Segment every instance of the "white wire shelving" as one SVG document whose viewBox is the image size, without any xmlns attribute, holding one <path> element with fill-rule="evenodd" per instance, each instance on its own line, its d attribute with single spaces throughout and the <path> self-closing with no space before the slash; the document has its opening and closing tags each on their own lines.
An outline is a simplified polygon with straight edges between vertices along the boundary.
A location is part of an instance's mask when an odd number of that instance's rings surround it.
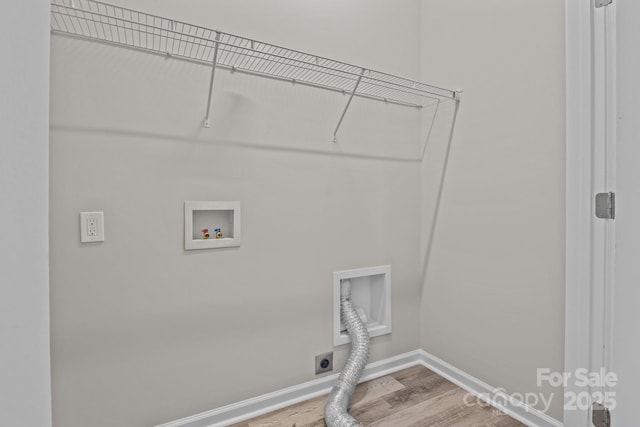
<svg viewBox="0 0 640 427">
<path fill-rule="evenodd" d="M 204 126 L 209 128 L 211 107 L 216 67 L 330 90 L 350 95 L 334 132 L 334 140 L 354 96 L 415 108 L 419 108 L 446 100 L 460 101 L 461 92 L 446 89 L 401 77 L 239 36 L 94 0 L 51 0 L 51 28 L 54 33 L 61 33 L 142 50 L 171 57 L 204 63 L 212 66 L 208 102 L 206 110 Z"/>
</svg>

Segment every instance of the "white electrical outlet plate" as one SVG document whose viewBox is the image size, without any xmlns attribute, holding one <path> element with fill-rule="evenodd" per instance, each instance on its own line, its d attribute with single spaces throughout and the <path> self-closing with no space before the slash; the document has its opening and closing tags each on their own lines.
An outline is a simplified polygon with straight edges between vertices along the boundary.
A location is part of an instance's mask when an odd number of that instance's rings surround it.
<svg viewBox="0 0 640 427">
<path fill-rule="evenodd" d="M 80 217 L 81 243 L 93 242 L 100 242 L 104 241 L 104 212 L 80 212 Z"/>
</svg>

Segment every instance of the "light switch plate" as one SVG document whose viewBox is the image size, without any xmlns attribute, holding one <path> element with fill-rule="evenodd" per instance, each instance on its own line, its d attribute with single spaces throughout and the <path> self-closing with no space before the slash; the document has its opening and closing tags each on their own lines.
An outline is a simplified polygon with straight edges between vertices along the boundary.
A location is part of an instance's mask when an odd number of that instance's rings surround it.
<svg viewBox="0 0 640 427">
<path fill-rule="evenodd" d="M 81 243 L 96 242 L 104 242 L 104 212 L 80 212 L 80 219 Z"/>
</svg>

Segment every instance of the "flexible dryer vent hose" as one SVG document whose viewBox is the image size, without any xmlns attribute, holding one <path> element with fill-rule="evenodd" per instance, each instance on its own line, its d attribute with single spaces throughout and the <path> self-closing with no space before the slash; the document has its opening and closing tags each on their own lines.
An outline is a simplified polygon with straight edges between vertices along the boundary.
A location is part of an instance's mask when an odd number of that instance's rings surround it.
<svg viewBox="0 0 640 427">
<path fill-rule="evenodd" d="M 354 391 L 363 370 L 367 363 L 369 355 L 369 334 L 352 303 L 351 298 L 350 284 L 349 280 L 343 280 L 341 288 L 341 318 L 346 327 L 352 343 L 351 351 L 345 366 L 331 390 L 325 408 L 325 421 L 328 427 L 352 427 L 361 426 L 347 411 Z"/>
</svg>

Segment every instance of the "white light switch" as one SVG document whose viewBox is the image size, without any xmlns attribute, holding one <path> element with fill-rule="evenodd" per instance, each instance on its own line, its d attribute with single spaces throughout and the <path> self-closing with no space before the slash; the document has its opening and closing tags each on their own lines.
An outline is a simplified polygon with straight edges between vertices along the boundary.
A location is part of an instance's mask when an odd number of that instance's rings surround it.
<svg viewBox="0 0 640 427">
<path fill-rule="evenodd" d="M 104 241 L 104 212 L 81 212 L 80 215 L 81 243 L 91 242 L 100 242 Z"/>
</svg>

